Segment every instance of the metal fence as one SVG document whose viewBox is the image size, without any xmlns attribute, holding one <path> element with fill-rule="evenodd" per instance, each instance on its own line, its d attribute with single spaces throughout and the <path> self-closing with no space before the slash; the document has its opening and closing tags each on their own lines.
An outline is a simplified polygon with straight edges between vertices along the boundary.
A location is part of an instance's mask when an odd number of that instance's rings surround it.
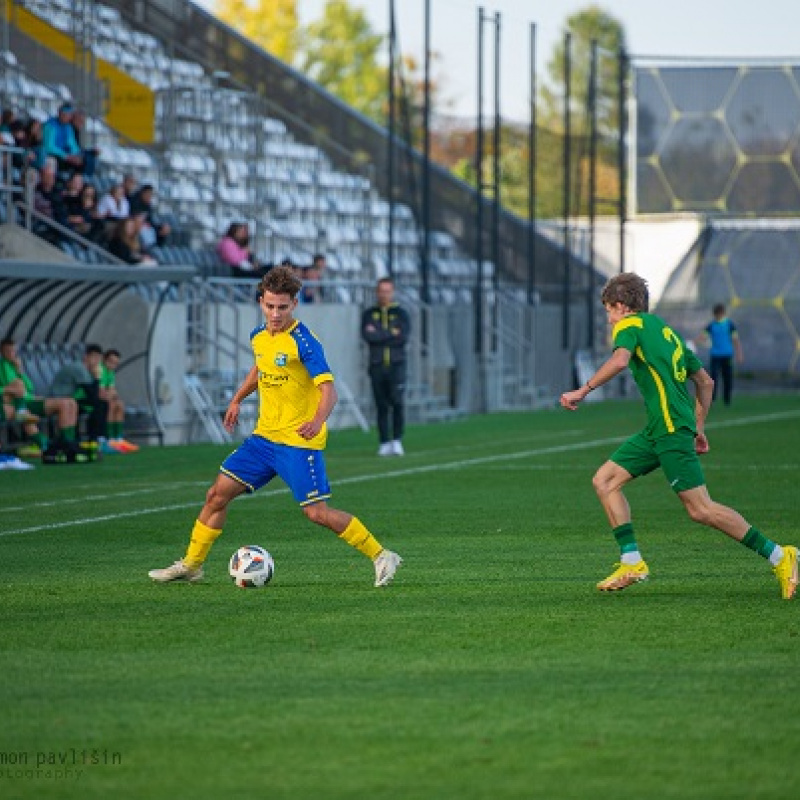
<svg viewBox="0 0 800 800">
<path fill-rule="evenodd" d="M 352 109 L 324 90 L 197 6 L 184 0 L 107 0 L 107 4 L 118 9 L 127 23 L 156 37 L 176 55 L 202 64 L 209 72 L 223 73 L 228 84 L 256 92 L 261 96 L 270 115 L 282 120 L 298 139 L 315 145 L 324 151 L 338 169 L 370 175 L 382 197 L 387 197 L 389 189 L 388 136 L 386 130 Z M 474 256 L 476 251 L 475 218 L 477 199 L 476 191 L 443 168 L 432 164 L 430 184 L 432 228 L 452 234 L 462 252 Z M 507 212 L 500 215 L 500 242 L 499 275 L 508 280 L 524 282 L 528 273 L 529 223 Z M 421 218 L 419 193 L 423 164 L 422 155 L 399 139 L 394 149 L 394 161 L 397 179 L 393 201 L 406 204 Z M 538 278 L 544 284 L 560 284 L 564 278 L 565 260 L 561 246 L 536 235 L 535 256 Z M 588 283 L 586 264 L 575 258 L 572 281 L 578 289 Z M 490 253 L 489 230 L 482 252 Z"/>
</svg>

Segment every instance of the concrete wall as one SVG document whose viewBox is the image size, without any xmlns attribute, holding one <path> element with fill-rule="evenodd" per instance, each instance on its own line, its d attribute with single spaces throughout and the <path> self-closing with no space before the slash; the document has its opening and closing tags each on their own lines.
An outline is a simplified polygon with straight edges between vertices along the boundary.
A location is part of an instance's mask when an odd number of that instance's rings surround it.
<svg viewBox="0 0 800 800">
<path fill-rule="evenodd" d="M 5 223 L 0 226 L 0 260 L 16 260 L 39 263 L 77 263 L 70 256 L 52 245 L 21 227 L 13 224 Z"/>
</svg>

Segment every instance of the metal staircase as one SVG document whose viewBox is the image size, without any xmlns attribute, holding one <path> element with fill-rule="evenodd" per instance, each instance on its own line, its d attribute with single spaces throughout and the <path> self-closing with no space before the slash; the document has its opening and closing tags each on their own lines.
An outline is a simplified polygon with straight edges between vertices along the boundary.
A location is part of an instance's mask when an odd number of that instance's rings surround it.
<svg viewBox="0 0 800 800">
<path fill-rule="evenodd" d="M 219 444 L 226 444 L 232 441 L 231 435 L 224 427 L 213 402 L 198 376 L 194 374 L 184 374 L 184 389 L 198 418 L 212 442 Z"/>
</svg>

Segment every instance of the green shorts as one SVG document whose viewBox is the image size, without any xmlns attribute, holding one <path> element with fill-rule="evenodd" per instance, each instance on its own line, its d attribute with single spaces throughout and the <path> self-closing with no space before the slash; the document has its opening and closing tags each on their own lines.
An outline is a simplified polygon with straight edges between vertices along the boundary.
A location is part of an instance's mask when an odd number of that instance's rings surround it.
<svg viewBox="0 0 800 800">
<path fill-rule="evenodd" d="M 641 433 L 635 435 L 622 444 L 610 457 L 611 461 L 626 470 L 634 477 L 644 476 L 661 466 L 672 489 L 677 493 L 702 486 L 705 482 L 703 471 L 694 444 L 695 434 L 687 428 L 681 428 L 673 433 L 654 440 Z"/>
<path fill-rule="evenodd" d="M 46 415 L 45 408 L 45 402 L 44 398 L 30 398 L 27 402 L 27 407 L 30 412 L 40 417 L 44 417 Z"/>
</svg>

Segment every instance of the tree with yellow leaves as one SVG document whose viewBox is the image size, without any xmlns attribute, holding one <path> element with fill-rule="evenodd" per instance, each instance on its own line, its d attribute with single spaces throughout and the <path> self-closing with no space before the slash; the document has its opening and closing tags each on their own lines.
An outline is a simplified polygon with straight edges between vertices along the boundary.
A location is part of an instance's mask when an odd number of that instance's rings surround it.
<svg viewBox="0 0 800 800">
<path fill-rule="evenodd" d="M 215 13 L 222 20 L 262 47 L 274 56 L 288 64 L 293 64 L 297 56 L 299 30 L 296 0 L 228 0 L 216 0 Z"/>
</svg>

